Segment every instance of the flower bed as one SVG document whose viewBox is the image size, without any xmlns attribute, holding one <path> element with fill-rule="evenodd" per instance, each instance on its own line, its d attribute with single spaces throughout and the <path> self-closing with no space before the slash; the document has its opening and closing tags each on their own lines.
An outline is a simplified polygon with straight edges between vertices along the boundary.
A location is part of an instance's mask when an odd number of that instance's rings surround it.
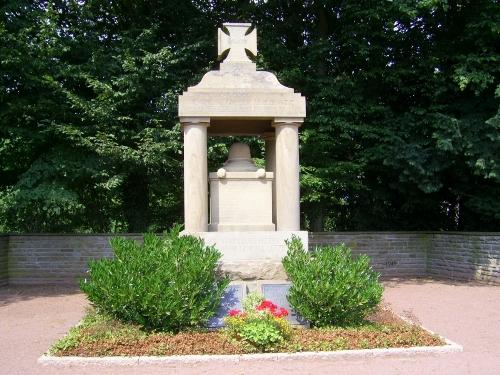
<svg viewBox="0 0 500 375">
<path fill-rule="evenodd" d="M 203 354 L 241 354 L 262 352 L 262 349 L 235 338 L 230 329 L 222 329 L 214 331 L 202 330 L 185 331 L 175 334 L 143 331 L 139 326 L 120 322 L 107 316 L 101 315 L 90 309 L 79 325 L 71 329 L 67 336 L 56 342 L 50 350 L 50 354 L 57 356 L 74 356 L 91 357 L 114 356 L 161 356 Z M 268 352 L 288 352 L 329 351 L 355 349 L 388 348 L 403 348 L 419 346 L 437 346 L 444 345 L 444 340 L 415 325 L 405 322 L 386 308 L 380 308 L 362 324 L 357 326 L 314 329 L 292 328 L 287 339 L 264 349 Z"/>
<path fill-rule="evenodd" d="M 287 241 L 288 251 L 283 264 L 291 283 L 287 298 L 292 308 L 315 327 L 311 329 L 293 328 L 287 319 L 288 311 L 256 293 L 250 293 L 242 302 L 243 310 L 231 310 L 224 320 L 226 328 L 213 331 L 201 329 L 216 312 L 229 279 L 216 271 L 221 254 L 213 247 L 208 247 L 198 238 L 178 235 L 180 228 L 176 227 L 161 237 L 145 235 L 143 244 L 119 238 L 112 241 L 115 258 L 90 262 L 89 278 L 82 281 L 81 286 L 95 309 L 88 312 L 83 321 L 49 349 L 51 355 L 58 356 L 155 356 L 212 354 L 283 353 L 380 348 L 402 348 L 420 346 L 439 346 L 444 344 L 442 339 L 417 326 L 403 321 L 387 309 L 379 306 L 383 290 L 378 274 L 371 269 L 368 258 L 364 256 L 354 258 L 346 245 L 318 248 L 312 253 L 307 252 L 297 237 Z"/>
</svg>

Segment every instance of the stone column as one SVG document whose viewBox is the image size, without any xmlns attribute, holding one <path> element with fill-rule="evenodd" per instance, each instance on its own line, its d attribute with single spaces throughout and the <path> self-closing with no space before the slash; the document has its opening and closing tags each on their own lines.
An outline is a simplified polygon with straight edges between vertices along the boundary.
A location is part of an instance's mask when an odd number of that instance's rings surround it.
<svg viewBox="0 0 500 375">
<path fill-rule="evenodd" d="M 207 160 L 207 129 L 210 123 L 210 118 L 181 118 L 184 136 L 184 210 L 185 230 L 190 233 L 195 232 L 208 232 L 208 183 Z"/>
<path fill-rule="evenodd" d="M 303 119 L 297 118 L 276 118 L 273 123 L 276 134 L 276 161 L 275 174 L 276 196 L 276 223 L 278 231 L 296 231 L 300 230 L 300 202 L 299 169 L 299 144 L 298 129 Z"/>
<path fill-rule="evenodd" d="M 276 226 L 276 174 L 275 176 L 276 168 L 276 148 L 275 133 L 264 133 L 262 136 L 265 142 L 265 167 L 266 171 L 274 173 L 272 188 L 272 221 Z"/>
</svg>

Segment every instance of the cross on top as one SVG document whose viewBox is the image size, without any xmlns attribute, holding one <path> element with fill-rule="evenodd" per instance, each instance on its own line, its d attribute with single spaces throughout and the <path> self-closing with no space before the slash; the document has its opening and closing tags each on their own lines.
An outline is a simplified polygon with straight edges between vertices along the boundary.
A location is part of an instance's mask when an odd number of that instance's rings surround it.
<svg viewBox="0 0 500 375">
<path fill-rule="evenodd" d="M 223 25 L 229 32 L 228 36 L 222 29 L 218 29 L 218 53 L 220 57 L 226 49 L 229 49 L 229 53 L 224 62 L 234 62 L 238 63 L 245 62 L 251 62 L 245 52 L 246 49 L 256 56 L 257 52 L 257 44 L 256 29 L 254 29 L 249 34 L 245 34 L 252 25 L 249 23 L 224 23 Z"/>
</svg>

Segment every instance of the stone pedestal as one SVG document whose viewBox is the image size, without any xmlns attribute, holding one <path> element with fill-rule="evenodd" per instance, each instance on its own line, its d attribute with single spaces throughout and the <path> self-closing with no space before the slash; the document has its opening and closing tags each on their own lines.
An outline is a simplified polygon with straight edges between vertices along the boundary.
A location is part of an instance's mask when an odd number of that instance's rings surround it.
<svg viewBox="0 0 500 375">
<path fill-rule="evenodd" d="M 217 173 L 209 173 L 210 187 L 210 222 L 208 230 L 221 232 L 230 231 L 271 231 L 275 230 L 275 226 L 272 221 L 272 195 L 273 173 L 268 172 L 261 176 L 256 172 L 227 172 L 220 178 Z"/>
<path fill-rule="evenodd" d="M 286 280 L 286 274 L 281 263 L 288 250 L 284 240 L 290 240 L 294 235 L 300 238 L 306 250 L 308 247 L 308 232 L 304 231 L 262 231 L 258 232 L 207 232 L 191 233 L 203 239 L 207 245 L 215 245 L 218 250 L 222 253 L 221 266 L 222 270 L 228 273 L 232 280 Z"/>
</svg>

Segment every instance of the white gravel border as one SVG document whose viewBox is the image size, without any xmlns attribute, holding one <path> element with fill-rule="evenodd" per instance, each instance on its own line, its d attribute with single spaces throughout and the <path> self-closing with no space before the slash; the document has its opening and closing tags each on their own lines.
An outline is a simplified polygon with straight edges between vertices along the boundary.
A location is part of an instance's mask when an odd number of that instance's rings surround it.
<svg viewBox="0 0 500 375">
<path fill-rule="evenodd" d="M 372 349 L 350 350 L 344 350 L 324 352 L 271 353 L 255 354 L 229 355 L 188 355 L 166 356 L 141 356 L 127 357 L 123 356 L 97 357 L 53 356 L 45 354 L 38 359 L 38 363 L 45 365 L 65 366 L 78 365 L 82 366 L 91 365 L 111 366 L 115 365 L 124 366 L 129 366 L 155 364 L 165 365 L 180 364 L 193 364 L 215 362 L 230 362 L 234 363 L 260 361 L 277 361 L 304 360 L 312 359 L 317 360 L 323 359 L 327 360 L 335 359 L 358 358 L 384 357 L 393 356 L 409 356 L 421 354 L 431 354 L 454 353 L 463 351 L 463 347 L 449 340 L 445 339 L 447 345 L 439 346 L 428 346 L 404 348 Z"/>
</svg>

